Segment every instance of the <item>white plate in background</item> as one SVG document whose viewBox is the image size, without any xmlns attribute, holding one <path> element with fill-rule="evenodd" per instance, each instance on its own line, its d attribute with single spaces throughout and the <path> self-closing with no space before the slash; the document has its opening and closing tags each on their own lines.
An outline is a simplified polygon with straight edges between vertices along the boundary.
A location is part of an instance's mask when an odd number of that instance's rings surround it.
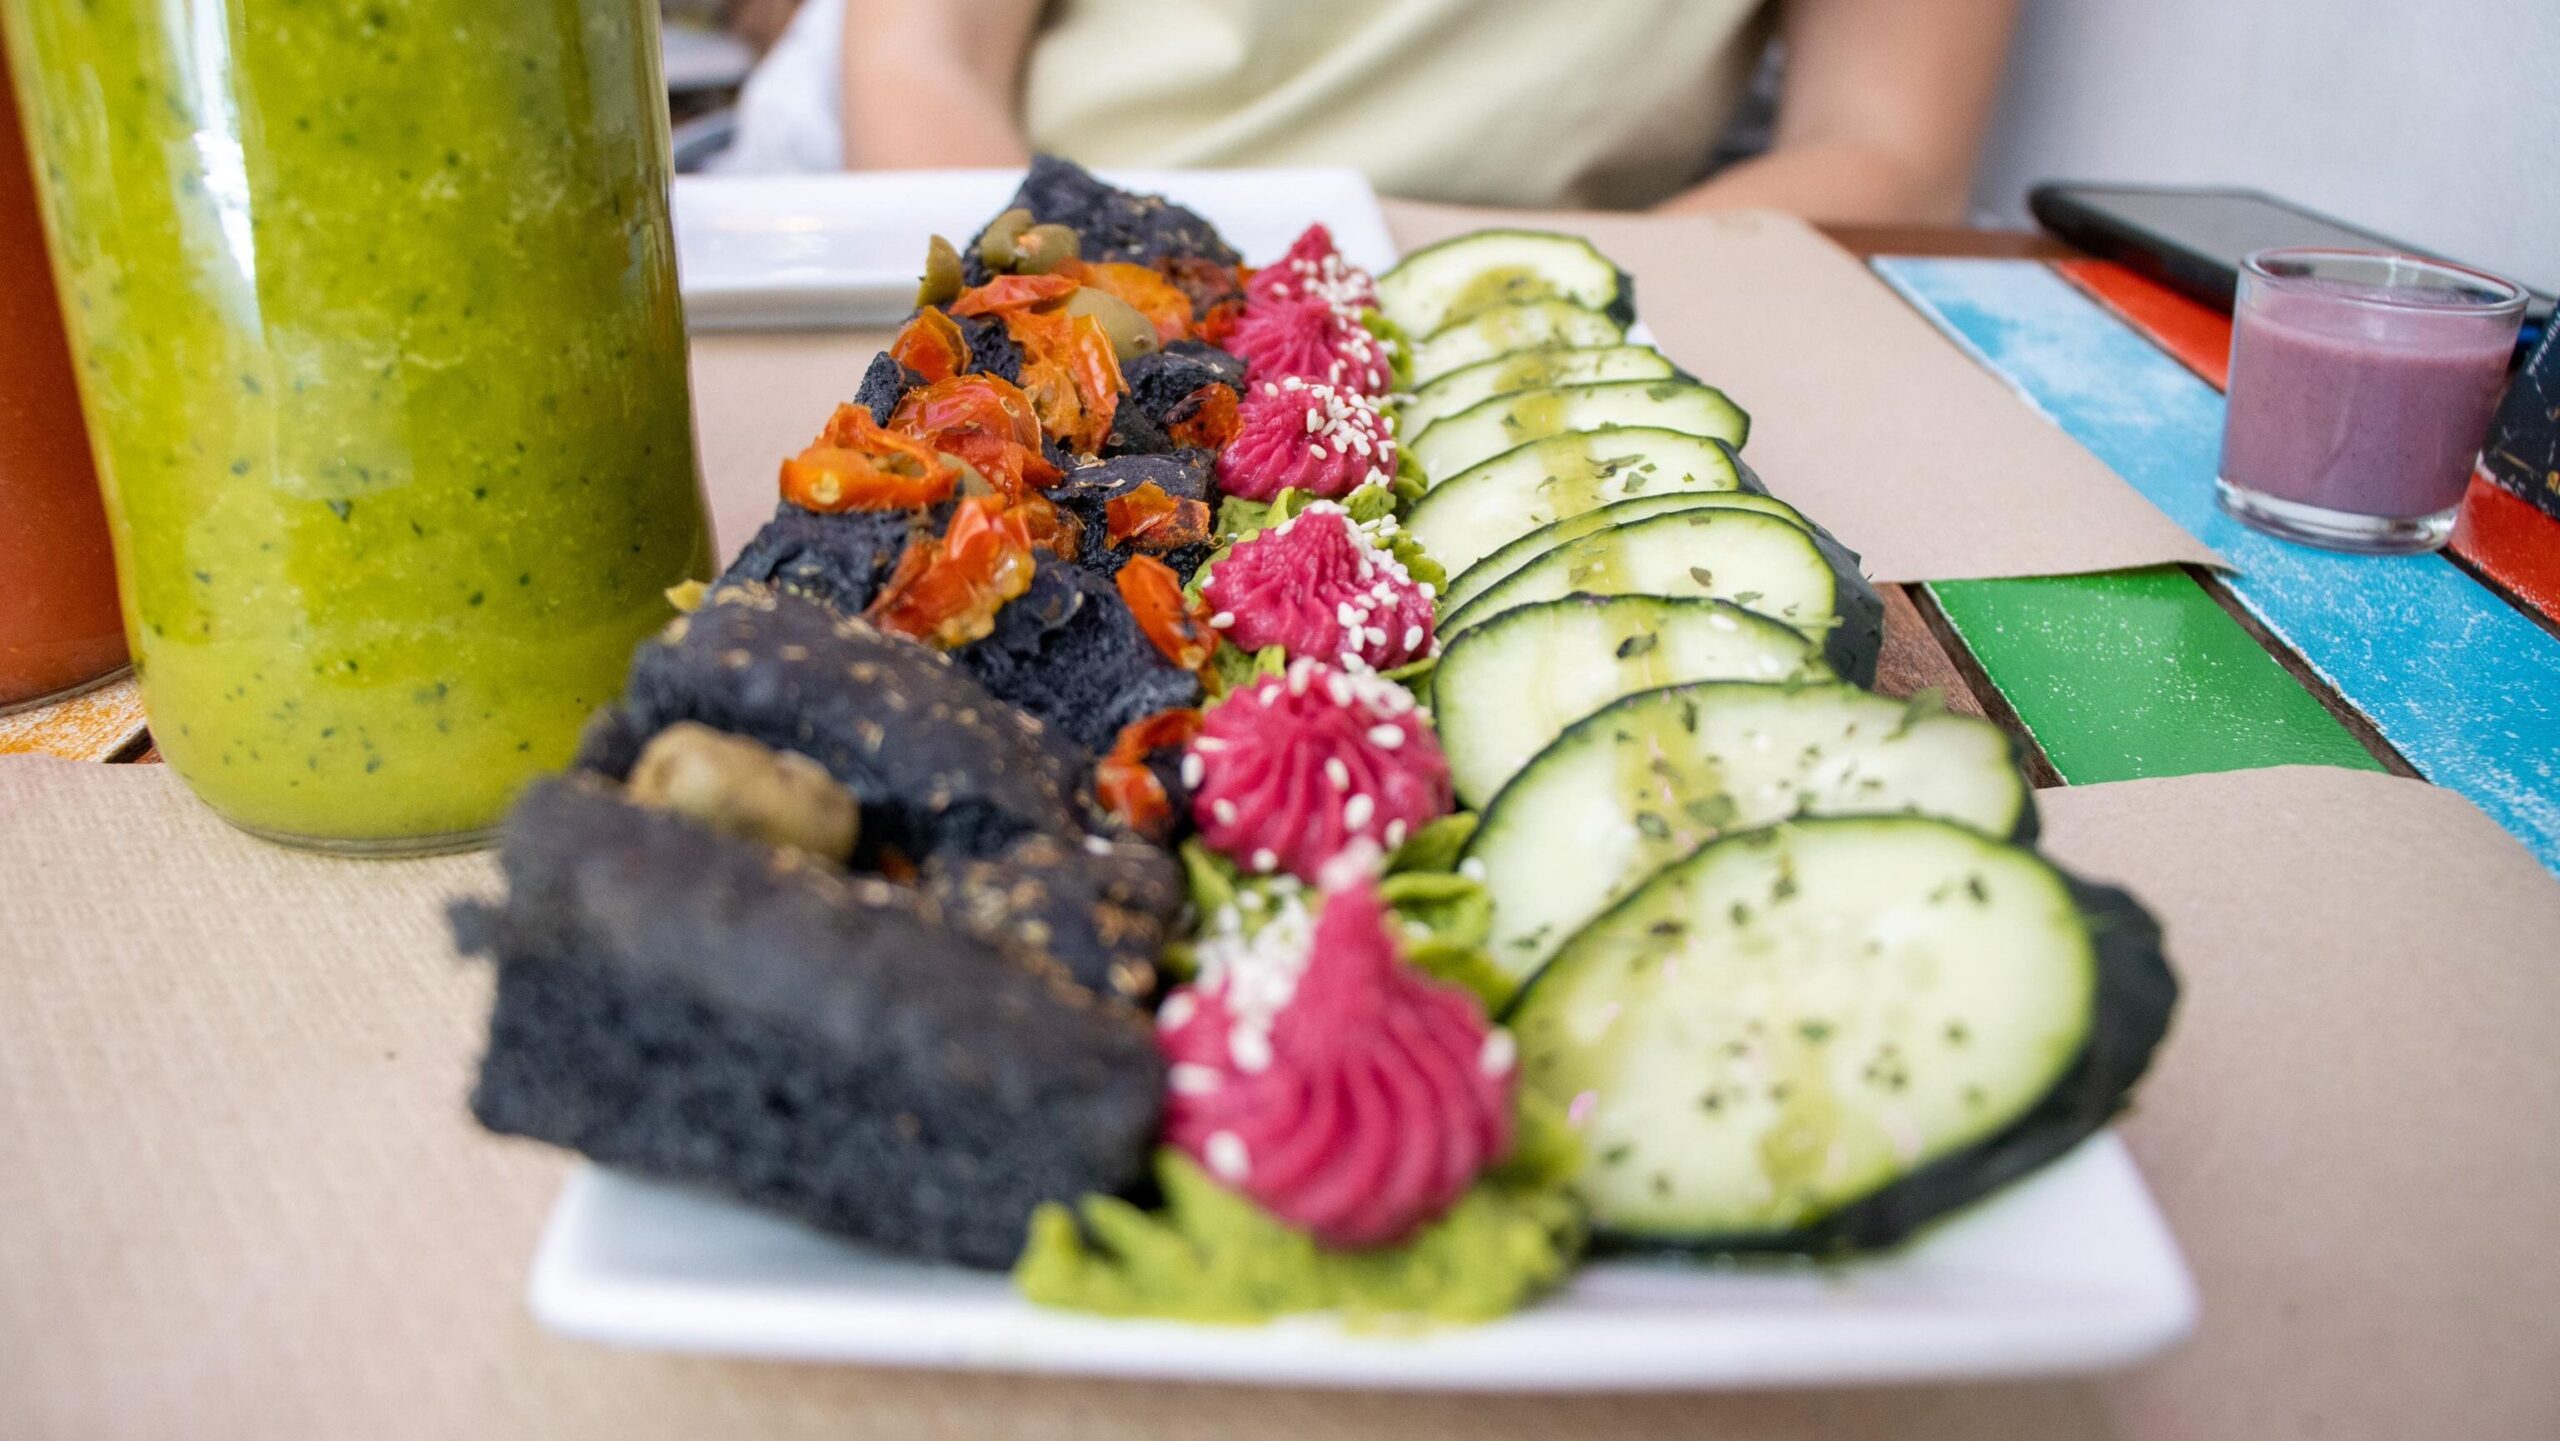
<svg viewBox="0 0 2560 1441">
<path fill-rule="evenodd" d="M 690 326 L 696 330 L 831 328 L 894 325 L 910 313 L 929 238 L 936 233 L 962 245 L 1004 205 L 1022 180 L 1020 170 L 956 170 L 769 177 L 682 176 L 674 183 L 673 204 L 680 273 Z M 1281 169 L 1248 171 L 1105 171 L 1102 178 L 1131 189 L 1164 195 L 1201 213 L 1254 265 L 1274 261 L 1312 220 L 1324 220 L 1347 259 L 1375 270 L 1392 265 L 1396 253 L 1374 193 L 1361 173 L 1347 169 Z"/>
</svg>

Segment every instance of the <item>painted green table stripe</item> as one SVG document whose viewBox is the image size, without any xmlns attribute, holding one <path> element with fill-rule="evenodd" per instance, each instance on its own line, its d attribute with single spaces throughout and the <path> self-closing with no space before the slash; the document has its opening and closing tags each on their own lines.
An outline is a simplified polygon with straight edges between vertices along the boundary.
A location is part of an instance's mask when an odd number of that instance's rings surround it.
<svg viewBox="0 0 2560 1441">
<path fill-rule="evenodd" d="M 1933 583 L 1928 589 L 1947 619 L 2066 782 L 2074 784 L 2297 764 L 2383 769 L 2362 744 L 2187 574 L 2173 566 L 2102 574 Z"/>
</svg>

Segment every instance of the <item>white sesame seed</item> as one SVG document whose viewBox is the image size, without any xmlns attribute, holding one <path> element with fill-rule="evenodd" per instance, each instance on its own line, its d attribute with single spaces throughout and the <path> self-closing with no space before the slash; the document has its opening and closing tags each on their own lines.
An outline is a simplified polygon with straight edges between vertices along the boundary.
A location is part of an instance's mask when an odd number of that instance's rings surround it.
<svg viewBox="0 0 2560 1441">
<path fill-rule="evenodd" d="M 1236 824 L 1239 813 L 1236 803 L 1230 799 L 1219 798 L 1212 801 L 1211 808 L 1213 816 L 1220 825 L 1230 826 Z"/>
<path fill-rule="evenodd" d="M 1350 777 L 1347 765 L 1339 756 L 1326 758 L 1323 769 L 1328 781 L 1336 791 L 1347 791 L 1350 785 Z"/>
<path fill-rule="evenodd" d="M 1231 1185 L 1242 1183 L 1249 1175 L 1250 1159 L 1243 1141 L 1234 1132 L 1222 1130 L 1210 1134 L 1204 1143 L 1203 1158 L 1212 1174 L 1220 1180 Z"/>
<path fill-rule="evenodd" d="M 1366 793 L 1351 795 L 1345 803 L 1343 810 L 1344 825 L 1353 830 L 1364 830 L 1374 816 L 1375 808 L 1375 799 Z"/>
<path fill-rule="evenodd" d="M 1157 1012 L 1156 1023 L 1160 1031 L 1171 1031 L 1180 1029 L 1196 1016 L 1197 1004 L 1195 997 L 1186 989 L 1169 995 Z"/>
<path fill-rule="evenodd" d="M 1222 631 L 1232 628 L 1236 623 L 1238 617 L 1231 611 L 1220 611 L 1213 614 L 1209 622 L 1211 628 Z"/>
<path fill-rule="evenodd" d="M 1497 1027 L 1488 1031 L 1479 1056 L 1480 1069 L 1488 1076 L 1500 1076 L 1510 1071 L 1517 1058 L 1516 1041 L 1506 1029 Z"/>
<path fill-rule="evenodd" d="M 1383 840 L 1389 848 L 1400 846 L 1406 838 L 1408 827 L 1404 819 L 1399 818 L 1389 821 L 1383 834 Z"/>
<path fill-rule="evenodd" d="M 1467 857 L 1458 864 L 1457 871 L 1462 877 L 1474 881 L 1481 882 L 1485 880 L 1488 874 L 1485 862 L 1479 857 Z"/>
<path fill-rule="evenodd" d="M 1366 735 L 1369 741 L 1380 748 L 1391 751 L 1402 747 L 1406 738 L 1404 729 L 1396 724 L 1383 723 L 1370 728 Z"/>
<path fill-rule="evenodd" d="M 1251 867 L 1255 872 L 1268 873 L 1276 868 L 1277 858 L 1274 851 L 1267 847 L 1255 850 L 1251 857 Z"/>
<path fill-rule="evenodd" d="M 1268 1033 L 1258 1028 L 1247 1025 L 1238 1025 L 1230 1034 L 1230 1053 L 1239 1070 L 1249 1073 L 1258 1073 L 1268 1069 L 1275 1057 Z"/>
<path fill-rule="evenodd" d="M 1091 855 L 1110 855 L 1114 849 L 1111 843 L 1105 836 L 1089 835 L 1083 839 L 1083 846 Z"/>
<path fill-rule="evenodd" d="M 1182 759 L 1180 767 L 1180 777 L 1186 787 L 1197 788 L 1205 778 L 1205 762 L 1198 753 L 1186 753 Z"/>
<path fill-rule="evenodd" d="M 1185 1062 L 1172 1065 L 1167 1071 L 1168 1088 L 1177 1095 L 1200 1096 L 1214 1093 L 1221 1087 L 1223 1078 L 1215 1068 L 1201 1064 Z"/>
<path fill-rule="evenodd" d="M 1203 735 L 1191 742 L 1194 749 L 1205 754 L 1216 754 L 1229 750 L 1229 743 L 1224 739 L 1216 736 Z"/>
<path fill-rule="evenodd" d="M 1423 641 L 1423 628 L 1417 623 L 1408 626 L 1403 637 L 1403 648 L 1409 651 L 1418 649 Z"/>
</svg>

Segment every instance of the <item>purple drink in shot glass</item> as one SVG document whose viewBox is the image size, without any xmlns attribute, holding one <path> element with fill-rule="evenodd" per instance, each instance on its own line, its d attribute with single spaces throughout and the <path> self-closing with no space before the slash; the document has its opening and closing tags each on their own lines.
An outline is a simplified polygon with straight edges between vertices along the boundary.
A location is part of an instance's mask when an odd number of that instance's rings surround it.
<svg viewBox="0 0 2560 1441">
<path fill-rule="evenodd" d="M 2523 289 L 2491 276 L 2440 262 L 2371 252 L 2291 248 L 2257 251 L 2244 261 L 2235 313 L 2225 433 L 2217 489 L 2222 507 L 2247 523 L 2284 538 L 2344 550 L 2394 554 L 2435 549 L 2447 540 L 2505 378 L 2526 297 Z"/>
</svg>

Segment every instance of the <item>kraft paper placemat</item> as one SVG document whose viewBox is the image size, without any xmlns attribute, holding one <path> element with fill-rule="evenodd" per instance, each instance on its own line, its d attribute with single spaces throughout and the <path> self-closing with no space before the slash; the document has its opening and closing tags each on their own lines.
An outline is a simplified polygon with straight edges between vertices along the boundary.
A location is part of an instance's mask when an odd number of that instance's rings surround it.
<svg viewBox="0 0 2560 1441">
<path fill-rule="evenodd" d="M 1529 215 L 1393 202 L 1384 207 L 1399 244 L 1408 249 L 1487 224 L 1530 224 L 1584 233 L 1634 275 L 1638 308 L 1667 355 L 1750 410 L 1753 430 L 1743 453 L 1776 495 L 1796 505 L 1859 552 L 1872 579 L 1897 582 L 2094 571 L 2173 562 L 2221 565 L 2221 559 L 1944 338 L 1850 256 L 1800 221 L 1763 211 L 1668 218 L 1594 214 Z M 698 441 L 725 556 L 734 553 L 773 510 L 779 461 L 806 445 L 838 403 L 850 399 L 884 331 L 703 334 L 693 342 Z"/>
<path fill-rule="evenodd" d="M 1493 1436 L 1839 1438 L 2512 1437 L 2560 1435 L 2560 1251 L 2547 1244 L 2548 1211 L 2560 1195 L 2559 884 L 2457 795 L 2387 777 L 2308 768 L 2040 792 L 2053 852 L 2097 877 L 2129 883 L 2165 916 L 2188 999 L 2127 1134 L 2203 1287 L 2202 1332 L 2149 1369 L 2092 1383 L 1732 1397 L 1478 1398 L 1256 1390 L 747 1364 L 616 1352 L 543 1335 L 521 1306 L 526 1269 L 566 1158 L 477 1133 L 462 1108 L 486 1000 L 484 975 L 452 956 L 438 912 L 444 896 L 490 884 L 487 856 L 389 864 L 324 860 L 255 843 L 214 821 L 164 768 L 0 760 L 0 1437 L 704 1438 L 1378 1438 L 1467 1441 Z"/>
</svg>

